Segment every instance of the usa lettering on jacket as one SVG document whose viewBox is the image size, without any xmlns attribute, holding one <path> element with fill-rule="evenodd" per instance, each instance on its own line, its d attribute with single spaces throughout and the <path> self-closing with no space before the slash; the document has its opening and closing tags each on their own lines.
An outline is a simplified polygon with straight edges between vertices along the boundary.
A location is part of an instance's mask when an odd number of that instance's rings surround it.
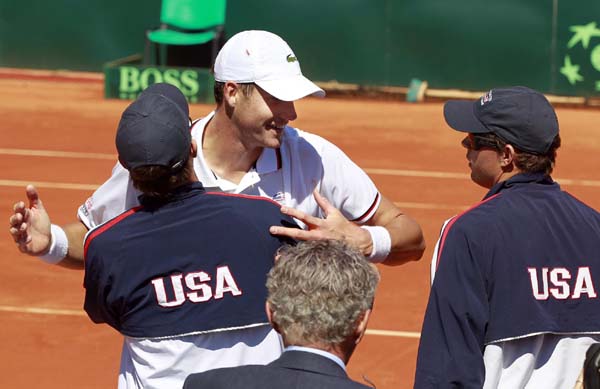
<svg viewBox="0 0 600 389">
<path fill-rule="evenodd" d="M 589 267 L 578 267 L 575 276 L 567 268 L 561 267 L 552 268 L 546 267 L 539 268 L 531 267 L 527 269 L 529 274 L 534 298 L 538 300 L 546 300 L 552 297 L 559 300 L 569 299 L 578 299 L 585 295 L 589 298 L 596 298 L 597 296 Z"/>
<path fill-rule="evenodd" d="M 242 295 L 242 292 L 238 286 L 228 266 L 221 266 L 216 269 L 215 275 L 214 290 L 209 282 L 213 279 L 209 274 L 203 271 L 192 272 L 183 274 L 180 273 L 161 278 L 157 278 L 151 281 L 158 304 L 163 307 L 174 307 L 182 305 L 187 300 L 193 303 L 199 303 L 206 302 L 213 298 L 216 300 L 224 298 L 225 293 L 229 293 L 234 297 Z M 167 287 L 164 285 L 170 283 L 172 289 L 171 293 L 167 293 Z"/>
</svg>

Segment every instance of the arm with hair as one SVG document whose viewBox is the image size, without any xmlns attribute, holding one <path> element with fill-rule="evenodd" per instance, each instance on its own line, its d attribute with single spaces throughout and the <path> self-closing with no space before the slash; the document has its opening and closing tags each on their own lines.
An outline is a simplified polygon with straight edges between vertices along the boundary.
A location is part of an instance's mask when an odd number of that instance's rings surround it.
<svg viewBox="0 0 600 389">
<path fill-rule="evenodd" d="M 270 230 L 273 234 L 287 236 L 297 240 L 318 240 L 331 239 L 344 240 L 358 249 L 367 257 L 371 256 L 374 246 L 372 235 L 369 231 L 348 220 L 325 198 L 315 190 L 313 194 L 317 202 L 325 214 L 325 218 L 319 218 L 289 207 L 282 207 L 281 212 L 302 221 L 308 228 L 307 230 L 293 229 L 277 226 L 273 226 Z M 389 234 L 391 253 L 382 263 L 389 265 L 399 265 L 411 260 L 418 260 L 422 256 L 425 246 L 420 226 L 413 220 L 407 216 L 402 214 L 400 210 L 386 198 L 382 198 L 380 205 L 372 218 L 368 221 L 368 225 L 381 227 L 385 229 L 384 234 Z"/>
<path fill-rule="evenodd" d="M 391 242 L 390 247 L 390 253 L 383 263 L 387 265 L 400 265 L 413 260 L 419 260 L 422 256 L 425 249 L 425 242 L 421 228 L 416 221 L 404 213 L 394 204 L 386 198 L 382 196 L 381 202 L 373 217 L 366 223 L 371 226 L 377 226 L 385 228 L 389 234 Z M 365 255 L 370 255 L 371 253 L 364 250 Z"/>
<path fill-rule="evenodd" d="M 343 239 L 357 248 L 373 262 L 382 262 L 388 265 L 399 265 L 411 260 L 418 260 L 424 252 L 425 244 L 420 226 L 411 218 L 398 209 L 393 203 L 381 195 L 368 175 L 335 145 L 315 135 L 304 133 L 300 133 L 303 141 L 298 143 L 296 154 L 302 156 L 304 178 L 298 182 L 314 182 L 313 195 L 316 203 L 322 212 L 302 211 L 283 206 L 282 211 L 307 225 L 307 230 L 294 230 L 277 227 L 271 229 L 271 233 L 286 235 L 298 240 Z M 321 213 L 324 218 L 317 217 Z"/>
</svg>

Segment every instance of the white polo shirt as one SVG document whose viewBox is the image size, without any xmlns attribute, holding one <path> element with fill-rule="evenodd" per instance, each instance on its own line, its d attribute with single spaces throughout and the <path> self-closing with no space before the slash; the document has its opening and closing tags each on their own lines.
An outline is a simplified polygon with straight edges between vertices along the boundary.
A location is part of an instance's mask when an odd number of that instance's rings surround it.
<svg viewBox="0 0 600 389">
<path fill-rule="evenodd" d="M 307 133 L 288 126 L 284 130 L 281 147 L 277 149 L 264 149 L 255 165 L 237 184 L 218 178 L 207 165 L 200 146 L 194 162 L 194 171 L 207 190 L 268 197 L 283 205 L 295 208 L 314 216 L 325 217 L 312 195 L 315 188 L 349 219 L 362 224 L 372 217 L 380 203 L 380 195 L 370 178 L 336 146 L 319 136 Z M 252 364 L 266 364 L 279 357 L 283 349 L 278 335 L 268 326 L 198 335 L 162 340 L 125 338 L 122 355 L 119 379 L 119 388 L 164 388 L 181 387 L 188 374 L 216 368 Z M 95 191 L 78 210 L 78 218 L 90 229 L 99 225 L 138 205 L 140 192 L 134 188 L 127 171 L 118 162 L 113 169 L 111 177 Z M 213 116 L 214 112 L 193 124 L 192 136 L 201 146 L 205 127 Z"/>
<path fill-rule="evenodd" d="M 218 178 L 207 165 L 200 146 L 194 161 L 194 169 L 199 179 L 207 190 L 268 197 L 283 205 L 297 209 L 314 216 L 324 217 L 312 194 L 315 188 L 348 219 L 362 224 L 371 218 L 380 205 L 380 196 L 374 184 L 364 171 L 360 168 L 336 146 L 321 137 L 287 126 L 284 130 L 281 147 L 277 149 L 264 149 L 254 167 L 237 184 Z M 117 163 L 113 169 L 111 177 L 95 191 L 92 195 L 78 210 L 78 218 L 90 229 L 139 204 L 138 197 L 140 192 L 132 186 L 128 171 Z M 193 124 L 192 136 L 201 146 L 205 126 L 213 116 L 214 112 Z"/>
</svg>

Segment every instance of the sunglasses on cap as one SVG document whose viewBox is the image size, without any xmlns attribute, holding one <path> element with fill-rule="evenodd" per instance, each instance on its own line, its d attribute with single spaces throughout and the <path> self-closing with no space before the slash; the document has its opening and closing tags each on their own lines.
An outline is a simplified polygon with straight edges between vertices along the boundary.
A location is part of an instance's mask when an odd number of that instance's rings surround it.
<svg viewBox="0 0 600 389">
<path fill-rule="evenodd" d="M 489 149 L 500 150 L 500 146 L 496 138 L 491 137 L 485 134 L 474 134 L 470 133 L 461 141 L 461 145 L 466 148 L 472 150 L 477 151 L 484 148 Z"/>
</svg>

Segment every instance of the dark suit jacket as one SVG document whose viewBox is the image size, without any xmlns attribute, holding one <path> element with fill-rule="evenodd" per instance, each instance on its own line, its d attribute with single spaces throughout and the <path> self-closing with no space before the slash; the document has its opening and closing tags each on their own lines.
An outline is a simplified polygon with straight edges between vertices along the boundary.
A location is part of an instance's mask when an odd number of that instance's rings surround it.
<svg viewBox="0 0 600 389">
<path fill-rule="evenodd" d="M 281 357 L 267 365 L 251 365 L 228 368 L 217 369 L 190 375 L 184 383 L 184 389 L 254 389 L 273 388 L 296 389 L 304 388 L 311 389 L 360 389 L 371 388 L 350 379 L 342 368 L 331 360 L 320 355 L 302 351 L 288 351 L 283 353 Z"/>
</svg>

